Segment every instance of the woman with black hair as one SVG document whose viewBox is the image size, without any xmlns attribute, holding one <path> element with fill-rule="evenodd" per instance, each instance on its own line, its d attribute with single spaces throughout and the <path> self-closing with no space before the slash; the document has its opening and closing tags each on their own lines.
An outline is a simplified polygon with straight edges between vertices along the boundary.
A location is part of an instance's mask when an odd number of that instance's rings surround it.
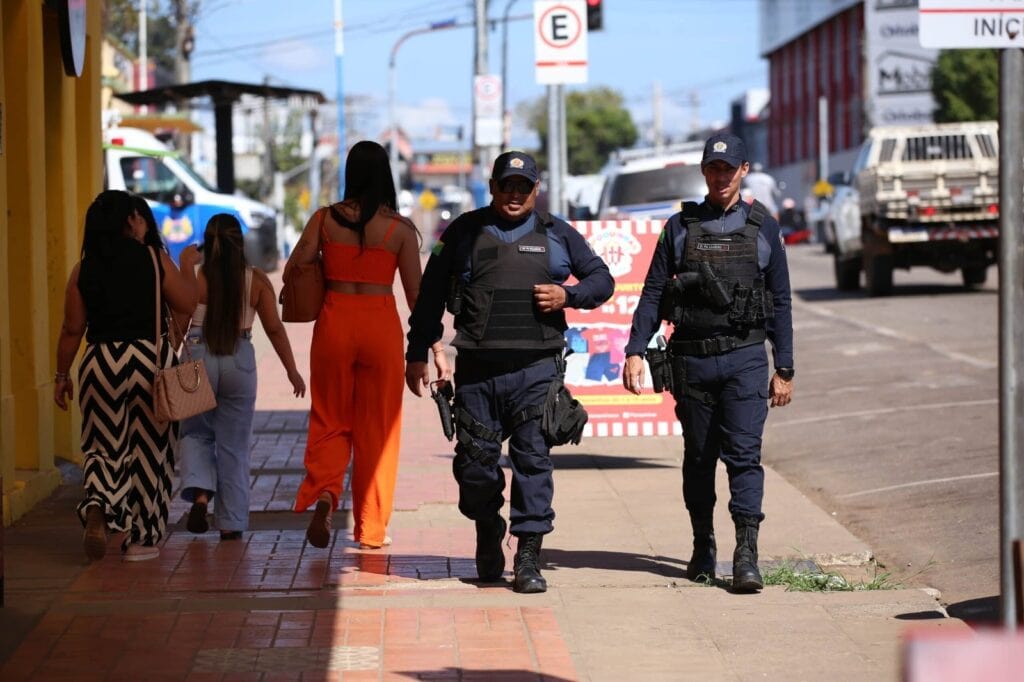
<svg viewBox="0 0 1024 682">
<path fill-rule="evenodd" d="M 399 454 L 404 373 L 403 334 L 392 287 L 397 269 L 410 310 L 415 304 L 420 282 L 419 234 L 414 224 L 397 213 L 395 188 L 386 150 L 376 142 L 362 141 L 352 147 L 346 161 L 344 201 L 318 210 L 310 219 L 284 270 L 285 282 L 294 267 L 322 258 L 328 292 L 314 328 L 311 349 L 311 408 L 305 459 L 306 475 L 297 494 L 294 510 L 301 513 L 315 503 L 315 511 L 307 530 L 307 539 L 314 547 L 327 547 L 332 537 L 331 513 L 338 508 L 345 472 L 352 460 L 351 485 L 355 541 L 363 548 L 375 549 L 391 543 L 385 532 L 391 515 Z M 439 376 L 446 377 L 451 374 L 440 342 L 433 347 Z"/>
<path fill-rule="evenodd" d="M 217 401 L 216 408 L 185 420 L 182 425 L 179 453 L 181 468 L 182 498 L 192 503 L 186 528 L 194 534 L 208 531 L 207 506 L 214 500 L 214 521 L 222 540 L 239 540 L 248 526 L 250 482 L 250 454 L 257 385 L 255 352 L 251 340 L 253 322 L 257 314 L 272 345 L 286 370 L 296 397 L 305 395 L 305 384 L 297 369 L 288 337 L 278 314 L 274 289 L 266 275 L 246 264 L 241 226 L 234 216 L 222 213 L 212 216 L 205 229 L 202 266 L 197 266 L 199 298 L 185 342 L 192 358 L 205 358 L 206 371 Z"/>
<path fill-rule="evenodd" d="M 75 393 L 69 373 L 84 334 L 87 344 L 79 371 L 85 499 L 77 507 L 85 529 L 83 544 L 88 559 L 97 560 L 105 556 L 108 532 L 125 532 L 122 548 L 125 560 L 138 561 L 155 558 L 166 527 L 174 461 L 172 448 L 176 425 L 157 421 L 153 413 L 153 381 L 157 368 L 176 364 L 169 344 L 162 344 L 162 357 L 156 358 L 156 286 L 173 311 L 188 315 L 196 305 L 197 291 L 192 265 L 200 256 L 194 246 L 181 252 L 182 273 L 164 250 L 146 245 L 147 225 L 129 193 L 112 189 L 99 194 L 87 210 L 81 260 L 73 269 L 66 288 L 64 318 L 57 347 L 54 397 L 58 408 L 66 410 Z M 161 316 L 161 334 L 167 331 L 166 318 Z"/>
</svg>

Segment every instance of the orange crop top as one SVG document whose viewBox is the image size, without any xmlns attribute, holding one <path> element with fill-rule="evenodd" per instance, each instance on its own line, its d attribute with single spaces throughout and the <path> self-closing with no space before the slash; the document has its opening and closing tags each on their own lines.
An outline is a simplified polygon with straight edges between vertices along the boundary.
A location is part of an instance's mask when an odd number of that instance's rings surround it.
<svg viewBox="0 0 1024 682">
<path fill-rule="evenodd" d="M 323 227 L 323 221 L 328 210 L 324 209 L 320 224 L 324 272 L 327 280 L 385 285 L 390 286 L 393 282 L 398 260 L 397 254 L 386 249 L 384 245 L 388 242 L 398 223 L 398 217 L 394 218 L 380 243 L 372 246 L 365 245 L 361 249 L 359 245 L 342 244 L 330 241 Z"/>
</svg>

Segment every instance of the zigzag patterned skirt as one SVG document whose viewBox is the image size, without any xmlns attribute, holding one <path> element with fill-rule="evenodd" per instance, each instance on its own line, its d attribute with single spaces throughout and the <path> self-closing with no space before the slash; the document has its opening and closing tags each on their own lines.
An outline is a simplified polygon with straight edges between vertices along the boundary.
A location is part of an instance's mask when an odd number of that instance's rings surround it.
<svg viewBox="0 0 1024 682">
<path fill-rule="evenodd" d="M 155 371 L 155 345 L 153 341 L 136 340 L 125 342 L 88 343 L 79 372 L 79 401 L 83 417 L 81 444 L 84 460 L 84 478 L 85 498 L 77 508 L 84 525 L 87 506 L 102 506 L 110 532 L 126 532 L 124 544 L 157 545 L 166 530 L 174 464 L 173 447 L 177 437 L 177 424 L 156 422 L 153 412 L 152 389 Z M 177 364 L 169 344 L 162 345 L 162 367 Z"/>
</svg>

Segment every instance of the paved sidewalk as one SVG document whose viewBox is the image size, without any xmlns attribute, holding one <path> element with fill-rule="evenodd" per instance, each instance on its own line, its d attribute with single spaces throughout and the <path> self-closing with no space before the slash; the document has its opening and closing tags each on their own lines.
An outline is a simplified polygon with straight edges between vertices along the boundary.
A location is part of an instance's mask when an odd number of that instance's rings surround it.
<svg viewBox="0 0 1024 682">
<path fill-rule="evenodd" d="M 252 528 L 241 541 L 220 543 L 216 531 L 197 537 L 184 530 L 185 502 L 173 503 L 171 531 L 157 561 L 122 563 L 114 537 L 103 560 L 87 565 L 73 511 L 79 492 L 75 467 L 66 467 L 67 485 L 6 532 L 7 607 L 0 611 L 0 679 L 7 680 L 686 680 L 898 680 L 901 634 L 911 627 L 966 628 L 962 622 L 946 618 L 933 594 L 917 589 L 837 593 L 796 593 L 777 586 L 749 596 L 691 583 L 684 578 L 691 538 L 681 499 L 681 442 L 676 438 L 594 438 L 556 451 L 556 529 L 546 538 L 543 556 L 550 588 L 545 595 L 516 595 L 509 584 L 483 585 L 475 582 L 473 524 L 459 516 L 451 474 L 451 445 L 441 436 L 432 401 L 407 395 L 395 516 L 389 531 L 395 544 L 382 550 L 359 550 L 346 527 L 348 506 L 336 515 L 333 543 L 322 551 L 304 544 L 307 515 L 289 511 L 301 477 L 307 401 L 292 398 L 278 361 L 260 340 L 260 390 L 252 468 Z M 852 566 L 868 562 L 871 550 L 769 469 L 761 547 L 762 567 L 812 558 L 825 564 Z M 733 548 L 723 475 L 719 492 L 719 555 L 729 560 Z M 309 324 L 288 326 L 302 368 L 308 366 Z"/>
</svg>

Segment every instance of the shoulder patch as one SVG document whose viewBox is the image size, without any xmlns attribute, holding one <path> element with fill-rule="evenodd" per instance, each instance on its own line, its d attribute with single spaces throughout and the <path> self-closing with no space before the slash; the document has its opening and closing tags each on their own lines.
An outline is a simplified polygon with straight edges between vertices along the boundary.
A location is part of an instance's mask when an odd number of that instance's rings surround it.
<svg viewBox="0 0 1024 682">
<path fill-rule="evenodd" d="M 444 247 L 444 243 L 440 240 L 438 240 L 431 249 L 431 254 L 434 256 L 438 256 L 442 252 Z"/>
</svg>

